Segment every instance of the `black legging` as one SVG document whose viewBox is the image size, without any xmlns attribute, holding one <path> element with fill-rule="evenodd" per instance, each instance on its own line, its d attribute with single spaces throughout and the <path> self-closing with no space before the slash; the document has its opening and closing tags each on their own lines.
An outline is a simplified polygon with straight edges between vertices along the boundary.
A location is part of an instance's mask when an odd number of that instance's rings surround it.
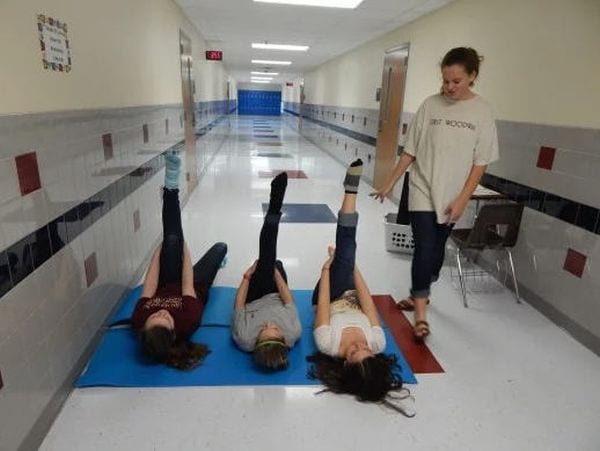
<svg viewBox="0 0 600 451">
<path fill-rule="evenodd" d="M 248 303 L 260 298 L 267 294 L 278 292 L 274 277 L 274 271 L 276 266 L 287 284 L 287 277 L 282 262 L 276 259 L 277 237 L 281 213 L 267 213 L 264 220 L 260 235 L 259 248 L 259 257 L 255 271 L 250 280 L 246 301 Z"/>
<path fill-rule="evenodd" d="M 162 211 L 163 233 L 163 241 L 160 256 L 159 288 L 167 284 L 181 283 L 182 277 L 184 239 L 181 221 L 181 214 L 178 195 L 179 189 L 169 190 L 165 188 L 163 192 L 163 207 Z M 227 252 L 227 247 L 225 243 L 219 242 L 212 246 L 193 267 L 194 286 L 198 297 L 205 299 L 220 267 L 221 263 Z"/>
</svg>

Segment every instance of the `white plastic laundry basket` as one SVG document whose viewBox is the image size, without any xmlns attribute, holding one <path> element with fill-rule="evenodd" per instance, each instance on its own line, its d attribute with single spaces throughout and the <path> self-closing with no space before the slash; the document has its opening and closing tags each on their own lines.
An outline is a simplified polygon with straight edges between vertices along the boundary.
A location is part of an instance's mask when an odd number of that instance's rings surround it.
<svg viewBox="0 0 600 451">
<path fill-rule="evenodd" d="M 396 222 L 397 214 L 393 213 L 389 213 L 384 217 L 385 235 L 385 242 L 386 250 L 392 252 L 398 252 L 412 254 L 414 250 L 414 242 L 411 227 L 410 225 L 397 224 Z"/>
</svg>

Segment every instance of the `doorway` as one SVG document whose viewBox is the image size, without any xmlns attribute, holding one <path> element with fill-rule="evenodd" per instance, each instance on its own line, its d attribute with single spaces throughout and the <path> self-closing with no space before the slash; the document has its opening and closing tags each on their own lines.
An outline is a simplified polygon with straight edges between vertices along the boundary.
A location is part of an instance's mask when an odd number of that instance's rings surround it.
<svg viewBox="0 0 600 451">
<path fill-rule="evenodd" d="M 380 98 L 380 105 L 374 174 L 374 186 L 378 187 L 383 185 L 390 175 L 395 165 L 398 147 L 398 137 L 403 105 L 409 49 L 409 43 L 404 45 L 385 51 Z"/>
<path fill-rule="evenodd" d="M 196 150 L 196 137 L 195 133 L 196 119 L 195 115 L 194 90 L 195 83 L 193 73 L 193 65 L 191 39 L 180 29 L 180 63 L 182 86 L 182 92 L 185 146 L 185 160 L 187 188 L 188 195 L 198 185 L 198 174 Z"/>
</svg>

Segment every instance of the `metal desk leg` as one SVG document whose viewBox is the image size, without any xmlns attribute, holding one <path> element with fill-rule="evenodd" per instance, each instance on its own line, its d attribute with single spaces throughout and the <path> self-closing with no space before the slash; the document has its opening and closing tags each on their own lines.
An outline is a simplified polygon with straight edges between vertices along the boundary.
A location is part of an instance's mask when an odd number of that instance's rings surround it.
<svg viewBox="0 0 600 451">
<path fill-rule="evenodd" d="M 508 256 L 512 274 L 514 287 L 515 291 L 515 295 L 517 303 L 521 303 L 520 298 L 519 290 L 516 276 L 514 263 L 513 261 L 512 254 L 509 248 L 506 248 L 506 249 Z"/>
<path fill-rule="evenodd" d="M 465 308 L 468 308 L 466 293 L 466 283 L 464 279 L 464 273 L 463 275 L 462 265 L 460 257 L 460 250 L 457 246 L 456 251 L 456 253 L 457 269 L 458 267 L 460 285 L 463 298 L 463 304 Z"/>
</svg>

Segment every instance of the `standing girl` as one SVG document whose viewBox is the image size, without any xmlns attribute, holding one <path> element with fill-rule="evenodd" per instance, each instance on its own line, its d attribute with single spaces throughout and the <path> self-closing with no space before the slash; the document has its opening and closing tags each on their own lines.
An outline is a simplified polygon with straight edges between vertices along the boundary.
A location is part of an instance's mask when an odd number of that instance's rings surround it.
<svg viewBox="0 0 600 451">
<path fill-rule="evenodd" d="M 415 311 L 414 338 L 421 342 L 429 335 L 430 331 L 426 316 L 431 284 L 437 280 L 444 260 L 445 244 L 453 226 L 462 215 L 488 164 L 498 158 L 498 146 L 496 129 L 491 107 L 487 101 L 471 90 L 478 75 L 482 59 L 473 48 L 458 47 L 451 50 L 444 56 L 441 65 L 443 83 L 441 92 L 426 99 L 419 108 L 409 128 L 403 152 L 392 174 L 384 186 L 371 194 L 382 202 L 408 167 L 412 164 L 409 185 L 409 209 L 415 246 L 411 271 L 412 285 L 409 297 L 399 303 L 400 308 Z"/>
</svg>

